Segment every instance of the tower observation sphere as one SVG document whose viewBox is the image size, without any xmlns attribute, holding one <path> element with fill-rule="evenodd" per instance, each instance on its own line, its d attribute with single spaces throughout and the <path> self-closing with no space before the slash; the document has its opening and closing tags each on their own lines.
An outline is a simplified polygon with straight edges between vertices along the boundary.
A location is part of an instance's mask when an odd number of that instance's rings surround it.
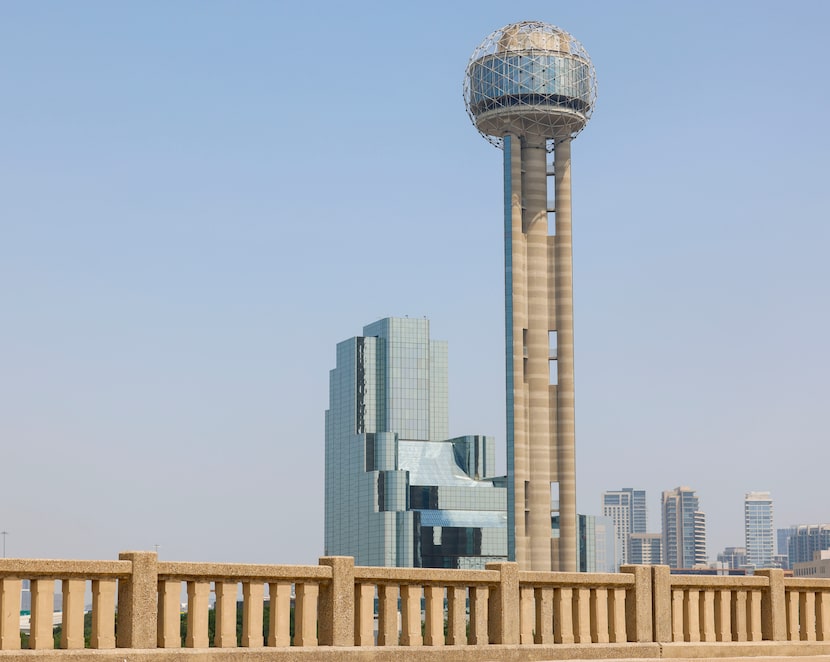
<svg viewBox="0 0 830 662">
<path fill-rule="evenodd" d="M 525 571 L 577 571 L 577 526 L 576 503 L 571 191 L 571 141 L 584 128 L 593 113 L 597 92 L 595 69 L 583 46 L 567 32 L 547 23 L 531 21 L 511 24 L 491 33 L 474 51 L 466 69 L 463 92 L 467 113 L 478 131 L 492 144 L 504 150 L 506 406 L 506 428 L 508 487 L 508 555 Z"/>
<path fill-rule="evenodd" d="M 595 69 L 584 47 L 568 33 L 554 25 L 533 21 L 510 24 L 493 32 L 474 50 L 467 67 L 464 85 L 464 96 L 467 113 L 480 133 L 491 143 L 502 148 L 504 134 L 537 134 L 553 141 L 576 137 L 590 119 L 596 101 L 597 89 Z"/>
</svg>

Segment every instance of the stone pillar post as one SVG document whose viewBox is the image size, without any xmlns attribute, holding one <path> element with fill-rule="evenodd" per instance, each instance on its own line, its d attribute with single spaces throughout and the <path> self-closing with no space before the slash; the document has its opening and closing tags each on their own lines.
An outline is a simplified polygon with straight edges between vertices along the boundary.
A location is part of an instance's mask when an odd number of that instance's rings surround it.
<svg viewBox="0 0 830 662">
<path fill-rule="evenodd" d="M 652 566 L 653 587 L 653 628 L 654 640 L 663 643 L 672 642 L 672 597 L 670 573 L 670 567 L 663 565 Z"/>
<path fill-rule="evenodd" d="M 761 604 L 761 614 L 762 636 L 764 640 L 783 641 L 787 639 L 787 625 L 783 569 L 760 569 L 755 571 L 755 575 L 768 578 L 769 584 L 768 588 L 763 592 Z"/>
<path fill-rule="evenodd" d="M 132 561 L 132 571 L 129 579 L 118 581 L 118 614 L 116 638 L 116 645 L 120 648 L 148 649 L 157 647 L 157 617 L 158 565 L 156 552 L 128 551 L 119 553 L 119 560 Z"/>
<path fill-rule="evenodd" d="M 633 600 L 626 600 L 626 618 L 629 641 L 641 643 L 653 641 L 652 604 L 652 572 L 650 566 L 638 565 L 624 565 L 620 567 L 620 572 L 634 574 L 634 581 Z"/>
<path fill-rule="evenodd" d="M 519 644 L 520 626 L 519 620 L 520 612 L 519 570 L 518 563 L 504 562 L 486 564 L 486 570 L 498 570 L 500 574 L 500 582 L 490 594 L 488 609 L 490 643 L 505 644 Z"/>
<path fill-rule="evenodd" d="M 332 567 L 332 579 L 330 583 L 322 584 L 319 599 L 319 639 L 321 645 L 338 646 L 354 646 L 354 607 L 355 603 L 354 558 L 343 556 L 332 556 L 319 558 L 319 565 Z"/>
</svg>

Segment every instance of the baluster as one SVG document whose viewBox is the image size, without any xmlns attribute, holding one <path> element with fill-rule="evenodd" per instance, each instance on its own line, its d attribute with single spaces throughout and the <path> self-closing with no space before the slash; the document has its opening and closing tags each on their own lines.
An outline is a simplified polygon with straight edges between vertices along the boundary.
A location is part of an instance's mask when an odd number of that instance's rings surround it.
<svg viewBox="0 0 830 662">
<path fill-rule="evenodd" d="M 420 586 L 410 585 L 405 585 L 401 587 L 401 645 L 406 646 L 418 646 L 423 644 L 423 640 L 421 626 L 421 600 L 422 590 Z"/>
<path fill-rule="evenodd" d="M 628 639 L 626 625 L 626 607 L 625 603 L 626 595 L 626 589 L 616 588 L 609 591 L 609 609 L 610 641 L 613 643 L 626 643 Z"/>
<path fill-rule="evenodd" d="M 287 582 L 271 582 L 269 586 L 269 624 L 268 647 L 287 647 L 291 645 L 290 632 L 290 612 L 291 584 Z"/>
<path fill-rule="evenodd" d="M 188 648 L 209 648 L 209 639 L 208 620 L 210 583 L 205 581 L 188 581 L 187 586 L 188 605 L 187 618 L 187 631 L 185 643 Z"/>
<path fill-rule="evenodd" d="M 747 592 L 748 601 L 747 606 L 748 622 L 747 626 L 748 632 L 747 636 L 749 641 L 762 641 L 761 603 L 762 595 L 760 590 L 753 590 Z"/>
<path fill-rule="evenodd" d="M 21 645 L 20 638 L 20 615 L 22 583 L 21 579 L 2 578 L 0 582 L 0 650 L 19 650 Z"/>
<path fill-rule="evenodd" d="M 685 641 L 692 642 L 700 642 L 699 603 L 699 589 L 691 588 L 685 591 L 684 612 L 684 629 Z"/>
<path fill-rule="evenodd" d="M 238 588 L 236 583 L 216 581 L 214 586 L 215 594 L 215 621 L 214 644 L 215 648 L 228 648 L 237 646 L 236 629 L 237 613 L 237 596 Z"/>
<path fill-rule="evenodd" d="M 816 641 L 816 622 L 815 593 L 810 590 L 806 590 L 800 593 L 800 606 L 799 604 L 801 618 L 800 639 L 804 641 Z"/>
<path fill-rule="evenodd" d="M 92 614 L 91 647 L 95 649 L 115 649 L 115 599 L 117 587 L 116 580 L 112 579 L 92 580 Z M 180 622 L 177 618 L 176 637 L 180 638 Z M 180 612 L 177 608 L 177 617 Z"/>
<path fill-rule="evenodd" d="M 374 608 L 375 586 L 371 584 L 358 584 L 355 588 L 355 646 L 374 646 Z"/>
<path fill-rule="evenodd" d="M 534 642 L 538 644 L 549 644 L 554 642 L 554 628 L 553 607 L 554 591 L 552 587 L 544 586 L 536 589 L 535 594 L 535 635 Z"/>
<path fill-rule="evenodd" d="M 826 641 L 830 640 L 830 592 L 824 591 L 819 591 L 816 596 L 816 611 L 817 621 L 816 636 L 818 641 Z"/>
<path fill-rule="evenodd" d="M 31 605 L 30 630 L 30 638 L 29 643 L 31 649 L 54 649 L 53 627 L 54 579 L 33 579 L 30 583 Z"/>
<path fill-rule="evenodd" d="M 398 587 L 394 585 L 382 585 L 378 587 L 379 599 L 379 621 L 378 646 L 395 646 L 399 645 L 398 621 L 398 609 L 397 605 L 398 591 Z"/>
<path fill-rule="evenodd" d="M 716 640 L 722 642 L 732 642 L 731 606 L 731 591 L 727 589 L 721 589 L 716 591 L 714 608 L 715 612 L 715 628 Z"/>
<path fill-rule="evenodd" d="M 443 646 L 445 642 L 444 639 L 444 588 L 441 586 L 428 586 L 424 588 L 426 607 L 426 618 L 424 644 L 428 646 Z M 420 606 L 419 608 L 419 621 L 420 623 Z"/>
<path fill-rule="evenodd" d="M 554 639 L 555 643 L 560 643 L 571 644 L 575 642 L 573 616 L 574 604 L 572 588 L 563 587 L 555 589 L 554 594 Z"/>
<path fill-rule="evenodd" d="M 701 591 L 700 612 L 700 628 L 702 641 L 709 642 L 716 640 L 715 627 L 714 598 L 714 591 L 711 589 L 705 589 Z"/>
<path fill-rule="evenodd" d="M 609 643 L 608 609 L 608 590 L 603 588 L 598 588 L 590 591 L 591 636 L 591 640 L 596 643 Z"/>
<path fill-rule="evenodd" d="M 60 645 L 62 649 L 84 649 L 84 600 L 86 584 L 85 580 L 79 579 L 67 579 L 62 581 L 62 624 Z"/>
<path fill-rule="evenodd" d="M 787 609 L 787 627 L 788 633 L 787 640 L 792 641 L 796 641 L 800 640 L 799 600 L 798 591 L 786 591 Z"/>
<path fill-rule="evenodd" d="M 264 642 L 263 631 L 264 603 L 264 584 L 260 582 L 244 582 L 243 587 L 242 645 L 242 647 L 262 647 Z"/>
<path fill-rule="evenodd" d="M 448 643 L 451 645 L 467 645 L 467 632 L 466 601 L 467 591 L 465 587 L 461 586 L 452 586 L 448 591 Z"/>
<path fill-rule="evenodd" d="M 672 641 L 676 642 L 680 642 L 684 641 L 684 591 L 681 589 L 672 589 Z"/>
<path fill-rule="evenodd" d="M 317 611 L 319 591 L 319 586 L 314 583 L 296 583 L 295 588 L 295 620 L 294 645 L 300 647 L 314 647 L 318 646 L 317 631 Z"/>
<path fill-rule="evenodd" d="M 530 644 L 534 642 L 535 606 L 535 592 L 533 586 L 520 586 L 520 644 Z M 552 618 L 549 629 L 552 637 Z"/>
<path fill-rule="evenodd" d="M 485 645 L 489 643 L 488 628 L 488 606 L 489 588 L 486 586 L 475 586 L 470 588 L 470 630 L 469 643 L 475 645 Z"/>
<path fill-rule="evenodd" d="M 180 625 L 180 615 L 181 611 L 180 600 L 181 582 L 176 580 L 158 580 L 158 622 L 157 647 L 162 648 L 181 648 Z"/>
<path fill-rule="evenodd" d="M 733 636 L 733 641 L 742 642 L 747 642 L 747 595 L 745 590 L 736 590 L 732 604 L 732 622 L 734 631 Z"/>
<path fill-rule="evenodd" d="M 574 617 L 575 625 L 576 643 L 591 643 L 590 603 L 590 589 L 584 588 L 579 588 L 574 590 Z"/>
</svg>

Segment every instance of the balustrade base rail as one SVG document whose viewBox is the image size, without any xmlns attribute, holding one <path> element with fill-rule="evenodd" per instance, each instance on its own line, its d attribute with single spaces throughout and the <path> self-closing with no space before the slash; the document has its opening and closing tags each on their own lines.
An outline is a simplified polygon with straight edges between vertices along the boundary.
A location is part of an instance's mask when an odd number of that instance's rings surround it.
<svg viewBox="0 0 830 662">
<path fill-rule="evenodd" d="M 744 662 L 749 659 L 767 662 L 830 662 L 830 644 L 809 642 L 750 642 L 746 643 L 661 644 L 657 643 L 633 644 L 583 644 L 454 646 L 438 648 L 428 646 L 372 648 L 340 647 L 325 647 L 314 649 L 290 648 L 204 649 L 177 649 L 48 650 L 0 651 L 0 662 L 32 662 L 36 659 L 45 662 L 174 662 L 368 662 L 530 662 L 578 660 L 617 660 L 628 662 L 662 659 L 683 662 L 714 660 L 721 662 Z"/>
</svg>

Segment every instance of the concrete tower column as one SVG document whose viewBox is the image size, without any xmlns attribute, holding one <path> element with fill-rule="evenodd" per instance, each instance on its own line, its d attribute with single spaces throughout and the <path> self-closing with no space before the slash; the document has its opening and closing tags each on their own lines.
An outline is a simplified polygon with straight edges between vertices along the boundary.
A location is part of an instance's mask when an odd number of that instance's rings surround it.
<svg viewBox="0 0 830 662">
<path fill-rule="evenodd" d="M 564 571 L 576 571 L 577 531 L 575 473 L 574 356 L 571 195 L 571 140 L 568 138 L 556 144 L 554 152 L 555 194 L 555 291 L 558 381 L 557 394 L 557 452 L 559 485 L 560 539 L 559 543 L 560 569 Z"/>
<path fill-rule="evenodd" d="M 527 246 L 527 279 L 526 382 L 528 386 L 528 400 L 527 404 L 529 460 L 529 504 L 528 532 L 530 539 L 530 569 L 537 571 L 551 570 L 551 490 L 550 453 L 551 437 L 549 395 L 550 376 L 549 355 L 549 306 L 552 298 L 549 290 L 546 152 L 546 142 L 544 136 L 525 136 L 522 151 L 524 222 Z"/>
<path fill-rule="evenodd" d="M 525 492 L 529 481 L 530 464 L 527 409 L 528 393 L 525 370 L 525 338 L 527 326 L 527 238 L 524 230 L 522 145 L 519 136 L 509 135 L 505 143 L 505 187 L 506 199 L 505 230 L 506 268 L 505 272 L 506 302 L 506 331 L 508 335 L 507 359 L 508 391 L 507 414 L 508 422 L 508 555 L 524 568 L 530 568 L 530 547 L 528 543 L 528 519 L 526 509 L 529 505 L 529 495 Z"/>
</svg>

